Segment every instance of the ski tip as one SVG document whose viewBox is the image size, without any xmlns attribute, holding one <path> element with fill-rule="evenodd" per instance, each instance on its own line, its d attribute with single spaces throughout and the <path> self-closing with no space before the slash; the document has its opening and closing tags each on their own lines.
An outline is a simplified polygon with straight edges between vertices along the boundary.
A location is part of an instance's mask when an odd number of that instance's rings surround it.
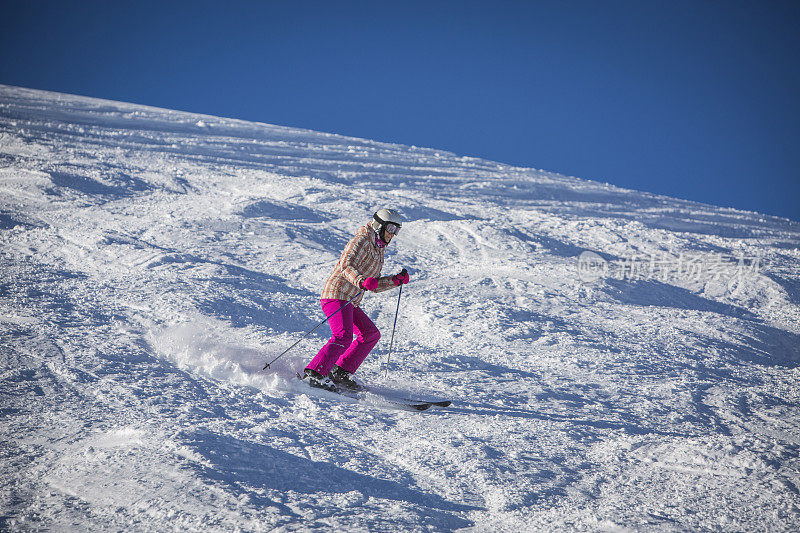
<svg viewBox="0 0 800 533">
<path fill-rule="evenodd" d="M 408 406 L 418 411 L 423 411 L 435 406 L 445 408 L 450 406 L 452 402 L 448 400 L 443 400 L 441 401 L 420 401 L 418 402 L 412 401 L 406 404 Z"/>
<path fill-rule="evenodd" d="M 403 400 L 413 405 L 423 405 L 441 407 L 448 407 L 452 405 L 452 401 L 448 400 L 424 400 L 408 399 Z"/>
</svg>

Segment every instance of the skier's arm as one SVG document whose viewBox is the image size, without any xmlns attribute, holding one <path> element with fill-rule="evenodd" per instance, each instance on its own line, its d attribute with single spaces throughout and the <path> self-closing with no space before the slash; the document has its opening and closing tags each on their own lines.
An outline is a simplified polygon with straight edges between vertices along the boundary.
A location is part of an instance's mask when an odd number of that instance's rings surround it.
<svg viewBox="0 0 800 533">
<path fill-rule="evenodd" d="M 392 280 L 392 276 L 386 276 L 378 278 L 378 287 L 373 292 L 381 292 L 389 290 L 397 287 Z"/>
<path fill-rule="evenodd" d="M 361 283 L 367 278 L 359 272 L 356 266 L 358 258 L 364 246 L 369 243 L 365 237 L 362 236 L 353 238 L 349 241 L 343 253 L 344 259 L 342 263 L 342 273 L 348 281 L 360 289 L 362 288 Z"/>
<path fill-rule="evenodd" d="M 377 289 L 373 292 L 381 292 L 395 288 L 400 286 L 401 283 L 408 283 L 409 279 L 408 274 L 405 268 L 400 272 L 402 273 L 391 276 L 380 277 L 378 280 L 379 284 Z M 402 278 L 405 277 L 405 280 Z"/>
</svg>

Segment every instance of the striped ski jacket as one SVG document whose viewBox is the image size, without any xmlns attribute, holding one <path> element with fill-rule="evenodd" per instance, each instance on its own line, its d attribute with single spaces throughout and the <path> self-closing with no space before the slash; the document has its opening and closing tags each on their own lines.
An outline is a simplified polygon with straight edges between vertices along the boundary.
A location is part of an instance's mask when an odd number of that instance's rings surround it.
<svg viewBox="0 0 800 533">
<path fill-rule="evenodd" d="M 379 277 L 384 260 L 385 247 L 379 247 L 376 242 L 376 235 L 373 229 L 368 224 L 359 228 L 353 238 L 349 241 L 325 284 L 322 292 L 321 299 L 335 299 L 347 301 L 355 297 L 362 291 L 361 284 L 368 276 L 378 278 L 378 288 L 373 292 L 382 292 L 396 287 L 392 280 L 392 276 Z M 357 297 L 352 303 L 357 307 L 363 298 L 363 294 Z"/>
</svg>

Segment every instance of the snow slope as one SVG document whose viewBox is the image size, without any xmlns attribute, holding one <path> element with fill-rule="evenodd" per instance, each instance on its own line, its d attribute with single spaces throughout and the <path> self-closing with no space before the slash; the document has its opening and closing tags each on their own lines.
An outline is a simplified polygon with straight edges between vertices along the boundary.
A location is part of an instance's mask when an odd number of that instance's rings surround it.
<svg viewBox="0 0 800 533">
<path fill-rule="evenodd" d="M 434 150 L 0 85 L 0 530 L 240 530 L 531 531 L 798 530 L 800 523 L 800 223 L 685 201 Z M 386 272 L 409 268 L 413 280 L 403 291 L 391 373 L 382 373 L 398 293 L 369 294 L 363 305 L 385 336 L 359 373 L 363 380 L 409 394 L 453 398 L 452 408 L 413 413 L 308 393 L 292 378 L 329 335 L 322 327 L 266 373 L 260 367 L 321 320 L 318 292 L 344 244 L 378 206 L 395 206 L 409 220 L 387 254 Z M 728 257 L 713 275 L 691 272 L 627 276 L 614 270 L 660 257 L 709 261 Z M 577 257 L 587 249 L 606 266 L 605 274 L 594 280 L 579 272 Z"/>
</svg>

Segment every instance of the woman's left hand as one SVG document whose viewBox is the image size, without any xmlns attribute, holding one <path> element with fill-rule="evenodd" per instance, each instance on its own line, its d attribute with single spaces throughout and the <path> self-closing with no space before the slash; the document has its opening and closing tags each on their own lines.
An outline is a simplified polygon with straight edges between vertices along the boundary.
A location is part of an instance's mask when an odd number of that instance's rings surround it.
<svg viewBox="0 0 800 533">
<path fill-rule="evenodd" d="M 399 273 L 392 277 L 392 279 L 395 285 L 398 286 L 402 284 L 407 284 L 410 280 L 410 276 L 405 268 Z"/>
</svg>

